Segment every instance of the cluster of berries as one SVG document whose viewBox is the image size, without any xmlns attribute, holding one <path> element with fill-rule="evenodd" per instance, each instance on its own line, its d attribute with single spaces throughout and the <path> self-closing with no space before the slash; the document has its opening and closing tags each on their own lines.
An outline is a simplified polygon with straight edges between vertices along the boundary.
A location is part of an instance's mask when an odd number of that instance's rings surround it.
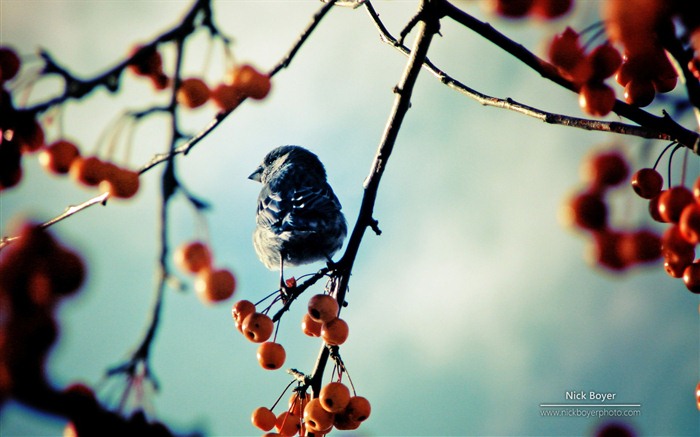
<svg viewBox="0 0 700 437">
<path fill-rule="evenodd" d="M 271 84 L 269 76 L 260 72 L 250 65 L 242 64 L 233 68 L 223 82 L 212 88 L 207 85 L 205 81 L 197 77 L 184 78 L 178 86 L 176 97 L 179 104 L 190 109 L 201 107 L 211 99 L 220 110 L 232 110 L 246 98 L 258 100 L 265 98 L 271 89 Z M 161 55 L 153 45 L 136 47 L 132 50 L 129 68 L 134 74 L 145 77 L 151 80 L 155 89 L 160 90 L 166 89 L 170 85 L 171 81 L 163 71 L 163 63 Z"/>
<path fill-rule="evenodd" d="M 266 407 L 259 407 L 252 412 L 251 419 L 253 425 L 266 432 L 275 428 L 278 434 L 285 436 L 304 435 L 308 432 L 318 435 L 324 435 L 328 433 L 334 428 L 340 430 L 355 430 L 368 418 L 371 412 L 371 405 L 366 398 L 352 394 L 346 385 L 339 381 L 327 383 L 321 390 L 318 398 L 311 399 L 308 393 L 295 392 L 290 398 L 288 404 L 288 409 L 277 415 L 270 409 Z"/>
<path fill-rule="evenodd" d="M 188 274 L 196 275 L 194 286 L 197 296 L 205 303 L 216 303 L 230 298 L 233 294 L 236 288 L 236 279 L 233 273 L 229 269 L 221 268 L 215 268 L 213 265 L 213 257 L 208 245 L 200 241 L 193 241 L 181 245 L 177 248 L 174 254 L 175 264 L 184 272 Z"/>
<path fill-rule="evenodd" d="M 687 288 L 694 293 L 700 293 L 700 261 L 695 261 L 695 247 L 700 241 L 700 176 L 695 182 L 691 190 L 682 185 L 673 186 L 663 191 L 663 178 L 656 170 L 649 168 L 644 168 L 635 173 L 632 179 L 632 185 L 635 192 L 641 197 L 649 200 L 649 212 L 653 220 L 670 225 L 660 238 L 665 270 L 669 276 L 676 278 L 682 278 Z"/>
<path fill-rule="evenodd" d="M 615 151 L 593 153 L 584 163 L 583 173 L 587 186 L 569 199 L 564 208 L 563 218 L 575 227 L 586 231 L 593 241 L 589 254 L 590 262 L 613 271 L 621 271 L 635 265 L 657 261 L 661 255 L 661 239 L 656 233 L 648 229 L 640 229 L 632 231 L 614 229 L 609 225 L 606 197 L 608 190 L 621 184 L 627 180 L 629 173 L 628 166 L 623 156 Z"/>
<path fill-rule="evenodd" d="M 0 252 L 0 403 L 16 389 L 34 387 L 45 379 L 44 368 L 46 356 L 49 348 L 54 342 L 58 333 L 58 327 L 54 318 L 55 308 L 62 299 L 75 293 L 84 282 L 85 268 L 82 258 L 75 252 L 61 245 L 47 230 L 36 224 L 23 224 L 18 234 L 19 238 Z"/>
<path fill-rule="evenodd" d="M 611 112 L 615 102 L 615 91 L 603 81 L 614 74 L 616 80 L 624 89 L 625 102 L 638 107 L 643 107 L 652 103 L 657 93 L 668 93 L 676 87 L 678 80 L 678 73 L 661 44 L 659 32 L 674 32 L 674 19 L 679 19 L 688 30 L 690 45 L 696 53 L 700 53 L 700 20 L 685 2 L 668 2 L 661 0 L 609 0 L 601 3 L 603 23 L 610 42 L 597 47 L 586 57 L 579 41 L 579 36 L 571 27 L 555 37 L 550 45 L 549 56 L 552 63 L 559 68 L 563 76 L 573 81 L 579 88 L 580 95 L 579 104 L 585 112 L 595 116 L 604 116 Z M 687 67 L 700 79 L 700 56 L 695 56 Z M 624 57 L 620 55 L 611 44 L 618 44 L 623 47 Z M 632 10 L 636 11 L 633 15 L 628 12 Z"/>
<path fill-rule="evenodd" d="M 506 18 L 523 18 L 531 16 L 546 20 L 559 18 L 569 12 L 573 4 L 573 0 L 489 0 L 487 4 L 490 9 L 499 15 Z"/>
<path fill-rule="evenodd" d="M 563 33 L 556 35 L 550 43 L 548 54 L 551 61 L 559 70 L 562 75 L 573 82 L 579 89 L 579 103 L 582 109 L 591 115 L 600 116 L 607 115 L 612 109 L 616 100 L 614 91 L 609 85 L 605 84 L 605 80 L 614 74 L 623 62 L 622 57 L 616 49 L 609 44 L 605 43 L 598 46 L 587 54 L 580 42 L 580 35 L 568 26 Z"/>
<path fill-rule="evenodd" d="M 68 174 L 79 183 L 89 186 L 98 186 L 101 190 L 109 192 L 110 196 L 120 198 L 129 198 L 135 195 L 139 188 L 139 173 L 95 157 L 81 157 L 80 151 L 74 142 L 64 139 L 60 139 L 50 144 L 46 144 L 43 128 L 36 118 L 35 114 L 14 108 L 10 94 L 4 88 L 4 80 L 9 80 L 15 77 L 20 67 L 20 60 L 13 50 L 2 47 L 0 51 L 0 81 L 3 85 L 0 95 L 0 190 L 12 187 L 20 181 L 22 176 L 21 155 L 38 152 L 41 165 L 50 173 L 62 175 Z"/>
<path fill-rule="evenodd" d="M 247 300 L 239 300 L 232 306 L 232 314 L 236 327 L 249 341 L 260 344 L 257 353 L 257 358 L 262 368 L 269 370 L 275 370 L 282 367 L 286 358 L 286 353 L 282 345 L 273 341 L 268 341 L 274 332 L 274 321 L 264 312 L 257 312 L 255 304 Z M 301 325 L 302 331 L 309 336 L 322 338 L 327 345 L 342 345 L 348 337 L 349 331 L 347 322 L 338 317 L 339 306 L 337 302 L 332 296 L 325 294 L 317 294 L 309 300 L 307 313 L 304 314 Z"/>
</svg>

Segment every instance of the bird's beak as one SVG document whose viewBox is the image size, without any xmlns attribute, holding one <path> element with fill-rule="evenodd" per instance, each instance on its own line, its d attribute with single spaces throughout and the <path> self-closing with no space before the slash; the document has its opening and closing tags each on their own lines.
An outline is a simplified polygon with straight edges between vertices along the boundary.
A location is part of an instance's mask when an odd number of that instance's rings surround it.
<svg viewBox="0 0 700 437">
<path fill-rule="evenodd" d="M 249 174 L 248 179 L 259 182 L 261 182 L 261 177 L 263 172 L 263 168 L 264 167 L 260 166 L 250 175 Z"/>
</svg>

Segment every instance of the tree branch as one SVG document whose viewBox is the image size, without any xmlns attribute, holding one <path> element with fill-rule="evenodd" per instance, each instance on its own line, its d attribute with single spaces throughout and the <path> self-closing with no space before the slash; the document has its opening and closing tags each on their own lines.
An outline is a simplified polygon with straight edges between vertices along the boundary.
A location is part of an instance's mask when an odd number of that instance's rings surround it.
<svg viewBox="0 0 700 437">
<path fill-rule="evenodd" d="M 433 37 L 439 30 L 439 11 L 435 0 L 422 0 L 419 9 L 420 22 L 417 26 L 418 30 L 411 53 L 399 83 L 394 89 L 396 95 L 393 107 L 371 166 L 370 172 L 364 183 L 364 193 L 358 217 L 349 239 L 345 252 L 340 260 L 336 265 L 336 270 L 339 275 L 334 292 L 340 306 L 344 303 L 352 269 L 359 250 L 360 244 L 367 228 L 376 228 L 376 220 L 372 217 L 380 181 L 389 160 L 404 118 L 410 106 L 410 101 L 414 86 L 425 59 Z M 311 375 L 311 386 L 315 397 L 320 392 L 324 370 L 329 356 L 329 350 L 324 344 L 319 353 L 316 365 Z"/>
<path fill-rule="evenodd" d="M 646 138 L 668 140 L 672 139 L 671 135 L 640 126 L 622 123 L 580 118 L 547 112 L 540 109 L 523 104 L 509 98 L 503 99 L 484 94 L 471 88 L 447 74 L 427 58 L 422 66 L 429 71 L 439 80 L 450 88 L 461 93 L 483 105 L 510 110 L 538 119 L 546 123 L 574 127 L 587 130 L 610 132 Z M 383 41 L 392 46 L 408 57 L 411 51 L 392 35 L 384 25 L 371 4 L 367 1 L 365 5 L 369 14 L 379 31 Z"/>
<path fill-rule="evenodd" d="M 538 57 L 523 46 L 510 39 L 498 31 L 489 24 L 481 21 L 461 10 L 445 0 L 441 0 L 442 7 L 445 15 L 480 35 L 525 64 L 545 78 L 577 94 L 578 90 L 574 84 L 561 76 L 553 65 Z M 668 116 L 655 116 L 641 109 L 617 100 L 613 108 L 613 112 L 638 124 L 653 131 L 664 133 L 679 143 L 690 149 L 697 154 L 700 150 L 700 135 L 683 127 Z"/>
</svg>

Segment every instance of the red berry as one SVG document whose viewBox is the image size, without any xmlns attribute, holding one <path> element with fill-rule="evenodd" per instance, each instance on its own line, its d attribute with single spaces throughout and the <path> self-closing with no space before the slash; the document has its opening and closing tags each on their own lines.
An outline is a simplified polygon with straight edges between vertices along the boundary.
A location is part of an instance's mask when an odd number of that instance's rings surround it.
<svg viewBox="0 0 700 437">
<path fill-rule="evenodd" d="M 271 84 L 269 76 L 258 71 L 251 65 L 244 64 L 235 68 L 232 72 L 228 82 L 228 84 L 234 87 L 244 95 L 253 99 L 258 100 L 265 98 L 268 94 L 271 88 Z"/>
<path fill-rule="evenodd" d="M 564 216 L 566 220 L 580 228 L 590 230 L 596 230 L 604 228 L 607 223 L 607 207 L 601 196 L 597 194 L 584 192 L 576 195 L 565 205 Z"/>
<path fill-rule="evenodd" d="M 632 176 L 631 185 L 636 194 L 645 199 L 651 199 L 660 194 L 663 184 L 663 178 L 660 173 L 653 169 L 649 168 L 644 168 L 639 170 Z"/>
<path fill-rule="evenodd" d="M 548 51 L 548 57 L 553 64 L 566 72 L 571 71 L 584 57 L 583 49 L 579 43 L 579 37 L 578 33 L 568 26 L 561 34 L 555 35 L 550 44 Z"/>
<path fill-rule="evenodd" d="M 199 107 L 205 104 L 208 100 L 210 96 L 209 88 L 203 80 L 198 78 L 186 78 L 181 83 L 177 93 L 177 101 L 184 106 L 191 109 Z"/>
<path fill-rule="evenodd" d="M 616 99 L 614 90 L 607 85 L 595 83 L 586 83 L 581 87 L 579 95 L 579 106 L 587 113 L 594 116 L 603 117 L 610 113 L 613 109 Z"/>
<path fill-rule="evenodd" d="M 15 77 L 20 68 L 20 60 L 15 51 L 7 47 L 0 47 L 0 84 L 11 79 Z"/>
<path fill-rule="evenodd" d="M 661 196 L 660 194 L 650 199 L 648 206 L 648 211 L 653 220 L 662 223 L 667 223 L 667 221 L 660 215 L 659 210 L 659 201 Z"/>
<path fill-rule="evenodd" d="M 655 261 L 660 258 L 662 253 L 660 236 L 648 230 L 643 229 L 633 232 L 628 232 L 622 233 L 619 243 L 619 249 L 620 255 L 626 264 L 645 263 Z"/>
<path fill-rule="evenodd" d="M 530 10 L 530 14 L 545 19 L 551 19 L 558 18 L 570 11 L 573 1 L 574 0 L 535 0 Z"/>
<path fill-rule="evenodd" d="M 589 55 L 593 70 L 593 79 L 602 81 L 613 75 L 618 70 L 622 63 L 622 57 L 618 51 L 612 45 L 605 43 L 595 48 Z"/>
<path fill-rule="evenodd" d="M 677 223 L 684 208 L 695 201 L 692 192 L 683 186 L 675 186 L 661 193 L 658 202 L 658 207 L 659 215 L 667 222 Z"/>
<path fill-rule="evenodd" d="M 49 145 L 42 149 L 39 155 L 39 161 L 42 166 L 53 173 L 60 174 L 67 174 L 73 161 L 80 156 L 79 150 L 74 143 L 64 140 L 60 140 Z"/>
<path fill-rule="evenodd" d="M 651 80 L 633 78 L 625 86 L 624 97 L 626 102 L 637 107 L 645 107 L 652 103 L 655 96 L 655 90 Z"/>
<path fill-rule="evenodd" d="M 700 204 L 696 203 L 690 203 L 682 211 L 679 221 L 679 228 L 680 232 L 689 243 L 696 244 L 700 243 Z"/>
<path fill-rule="evenodd" d="M 593 239 L 588 254 L 588 258 L 591 263 L 613 271 L 621 271 L 629 266 L 628 262 L 622 255 L 620 249 L 620 242 L 622 235 L 621 233 L 608 230 L 598 231 L 593 233 Z"/>
<path fill-rule="evenodd" d="M 629 169 L 626 160 L 620 152 L 614 151 L 608 152 L 600 152 L 593 155 L 584 162 L 584 178 L 588 181 L 595 187 L 615 186 L 621 183 L 627 179 L 629 173 Z"/>
<path fill-rule="evenodd" d="M 700 294 L 700 262 L 695 262 L 686 267 L 683 274 L 683 280 L 688 290 L 696 294 Z"/>
</svg>

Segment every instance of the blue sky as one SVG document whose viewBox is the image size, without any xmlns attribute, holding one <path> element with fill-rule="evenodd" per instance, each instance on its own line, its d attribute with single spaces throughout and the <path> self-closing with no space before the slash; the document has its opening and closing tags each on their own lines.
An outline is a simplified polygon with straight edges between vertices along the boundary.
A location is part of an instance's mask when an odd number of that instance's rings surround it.
<svg viewBox="0 0 700 437">
<path fill-rule="evenodd" d="M 359 394 L 372 401 L 373 415 L 361 428 L 362 435 L 575 435 L 592 432 L 598 419 L 541 417 L 539 404 L 563 402 L 567 391 L 616 393 L 615 401 L 641 404 L 641 415 L 630 420 L 641 435 L 695 435 L 700 431 L 693 390 L 698 380 L 698 299 L 657 265 L 616 276 L 591 267 L 585 262 L 586 238 L 562 226 L 557 217 L 563 200 L 581 186 L 579 167 L 589 150 L 615 144 L 625 152 L 634 168 L 650 166 L 665 145 L 548 125 L 510 112 L 482 106 L 451 90 L 423 71 L 379 191 L 375 213 L 383 234 L 366 234 L 354 269 L 344 317 L 350 324 L 350 338 L 341 351 Z M 275 76 L 272 93 L 264 102 L 247 102 L 176 165 L 189 189 L 214 205 L 206 217 L 216 263 L 233 269 L 240 282 L 235 299 L 257 300 L 275 288 L 277 276 L 258 263 L 251 242 L 258 185 L 246 179 L 268 150 L 280 144 L 301 144 L 320 156 L 352 227 L 358 212 L 364 180 L 393 102 L 392 89 L 402 73 L 405 57 L 381 41 L 365 10 L 332 10 L 289 68 Z M 135 199 L 92 208 L 52 228 L 61 239 L 86 255 L 90 275 L 82 293 L 61 307 L 61 339 L 51 356 L 49 373 L 58 386 L 81 380 L 97 384 L 106 368 L 122 361 L 141 338 L 152 304 L 157 253 L 158 180 L 161 168 L 144 175 L 141 192 Z M 157 417 L 181 430 L 197 427 L 217 436 L 257 435 L 248 418 L 254 407 L 272 404 L 290 379 L 285 373 L 261 370 L 255 358 L 255 347 L 235 331 L 228 302 L 214 307 L 203 306 L 192 293 L 190 279 L 182 275 L 189 292 L 168 291 L 152 364 L 162 390 L 151 398 Z M 176 22 L 189 5 L 189 1 L 97 2 L 3 0 L 0 4 L 0 40 L 30 57 L 41 46 L 82 77 L 95 74 L 119 61 L 133 44 L 150 39 Z M 576 96 L 547 82 L 467 30 L 446 21 L 430 52 L 430 58 L 454 77 L 483 93 L 514 99 L 546 110 L 580 116 Z M 283 1 L 215 1 L 216 21 L 233 40 L 236 59 L 269 69 L 281 58 L 319 5 L 315 2 Z M 100 91 L 84 101 L 67 104 L 62 114 L 64 135 L 76 140 L 86 153 L 94 151 L 101 132 L 125 109 L 140 109 L 165 100 L 142 81 L 125 75 L 122 92 L 115 97 Z M 2 229 L 17 215 L 45 220 L 97 193 L 44 173 L 33 156 L 24 158 L 25 178 L 18 188 L 0 194 Z M 288 351 L 287 367 L 311 370 L 320 344 L 303 336 L 297 326 L 305 307 L 302 302 L 283 318 L 278 339 Z M 542 56 L 544 39 L 563 28 L 565 23 L 511 23 L 495 19 L 474 2 L 459 3 Z M 57 435 L 64 423 L 32 414 L 11 403 L 0 414 L 2 436 Z M 167 120 L 155 117 L 137 128 L 128 162 L 120 150 L 115 158 L 136 167 L 167 146 Z M 191 42 L 184 73 L 205 76 L 212 85 L 223 77 L 220 45 L 207 65 L 205 58 L 207 40 L 204 31 Z M 615 225 L 631 227 L 647 224 L 645 203 L 622 187 L 611 200 Z M 174 245 L 198 236 L 198 221 L 181 198 L 172 204 L 170 242 Z M 415 10 L 415 2 L 376 2 L 375 7 L 395 35 Z M 180 114 L 185 130 L 196 133 L 215 114 L 212 106 Z M 581 29 L 595 20 L 596 2 L 579 2 L 572 24 Z M 55 83 L 35 88 L 33 99 L 55 91 Z M 313 265 L 289 270 L 298 276 L 318 269 Z M 696 177 L 699 167 L 691 160 L 689 174 Z"/>
</svg>

